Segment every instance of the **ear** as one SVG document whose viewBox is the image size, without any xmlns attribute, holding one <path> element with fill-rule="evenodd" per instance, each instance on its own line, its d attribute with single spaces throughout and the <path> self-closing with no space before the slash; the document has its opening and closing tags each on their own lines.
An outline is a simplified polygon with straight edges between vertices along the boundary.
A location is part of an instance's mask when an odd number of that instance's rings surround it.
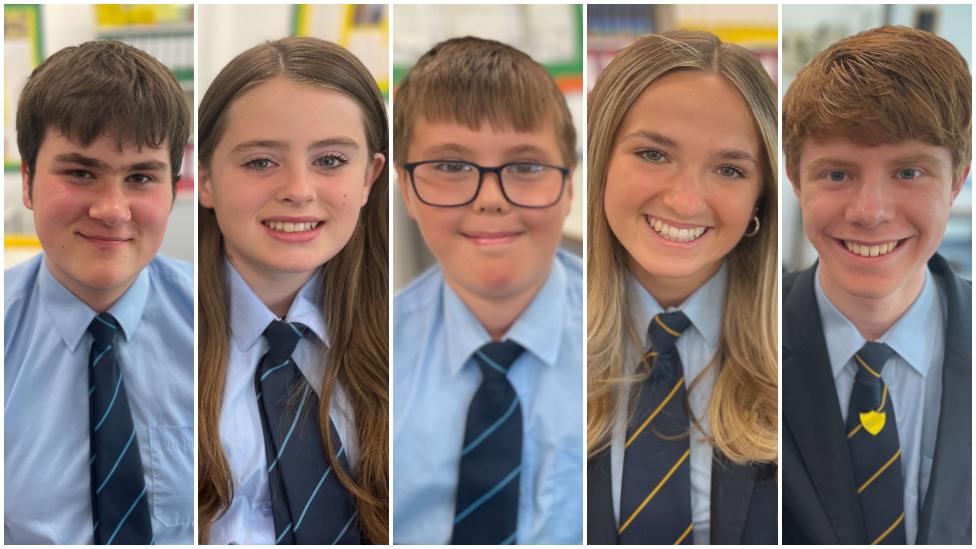
<svg viewBox="0 0 976 549">
<path fill-rule="evenodd" d="M 385 157 L 382 153 L 375 153 L 371 162 L 367 167 L 364 184 L 362 191 L 361 202 L 360 207 L 365 206 L 368 200 L 370 192 L 372 187 L 380 176 L 386 164 Z"/>
<path fill-rule="evenodd" d="M 31 177 L 27 170 L 26 165 L 22 160 L 20 167 L 20 173 L 22 180 L 22 200 L 26 208 L 33 210 L 32 198 Z"/>
<path fill-rule="evenodd" d="M 788 168 L 786 171 L 787 176 L 790 181 L 792 189 L 798 200 L 799 200 L 800 196 L 799 179 L 795 178 Z"/>
<path fill-rule="evenodd" d="M 961 190 L 965 181 L 967 178 L 970 172 L 971 165 L 967 164 L 964 169 L 957 181 L 954 181 L 951 190 L 951 196 L 950 205 L 954 202 Z"/>
<path fill-rule="evenodd" d="M 199 183 L 199 203 L 206 208 L 210 209 L 214 209 L 214 203 L 212 193 L 213 192 L 209 175 L 209 170 L 198 165 Z"/>
<path fill-rule="evenodd" d="M 416 220 L 416 215 L 415 211 L 416 205 L 414 198 L 410 190 L 409 176 L 406 169 L 401 164 L 394 164 L 397 176 L 397 183 L 409 217 Z"/>
</svg>

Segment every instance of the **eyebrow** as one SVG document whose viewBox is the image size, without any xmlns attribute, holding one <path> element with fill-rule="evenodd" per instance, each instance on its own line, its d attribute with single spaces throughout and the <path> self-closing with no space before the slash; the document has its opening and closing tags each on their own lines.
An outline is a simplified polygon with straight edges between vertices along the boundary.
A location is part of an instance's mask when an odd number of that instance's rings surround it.
<svg viewBox="0 0 976 549">
<path fill-rule="evenodd" d="M 446 143 L 444 144 L 440 144 L 429 147 L 420 152 L 424 155 L 432 155 L 444 153 L 471 154 L 473 151 L 461 145 L 454 143 Z"/>
<path fill-rule="evenodd" d="M 722 159 L 746 161 L 758 164 L 758 160 L 751 154 L 749 152 L 737 149 L 726 149 L 719 152 L 718 157 Z"/>
<path fill-rule="evenodd" d="M 113 168 L 107 163 L 96 158 L 86 156 L 79 153 L 65 153 L 54 156 L 54 160 L 60 162 L 71 163 L 95 169 L 104 170 L 109 170 Z M 168 169 L 168 164 L 160 161 L 141 161 L 122 167 L 127 171 L 162 171 Z"/>
<path fill-rule="evenodd" d="M 232 152 L 241 152 L 258 148 L 264 149 L 287 150 L 292 147 L 286 142 L 278 140 L 257 139 L 244 142 L 233 147 Z M 309 145 L 308 150 L 332 146 L 339 146 L 354 149 L 359 149 L 360 145 L 350 137 L 340 136 L 319 140 Z"/>
</svg>

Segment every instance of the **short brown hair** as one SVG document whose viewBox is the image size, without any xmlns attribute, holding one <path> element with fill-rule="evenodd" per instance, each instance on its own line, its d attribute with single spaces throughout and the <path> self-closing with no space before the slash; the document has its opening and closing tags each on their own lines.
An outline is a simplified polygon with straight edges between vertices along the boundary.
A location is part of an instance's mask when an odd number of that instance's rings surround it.
<svg viewBox="0 0 976 549">
<path fill-rule="evenodd" d="M 397 163 L 405 163 L 413 126 L 419 115 L 433 122 L 455 122 L 476 130 L 486 121 L 493 128 L 520 131 L 536 130 L 549 121 L 553 124 L 564 161 L 571 165 L 576 165 L 576 133 L 564 96 L 546 69 L 519 50 L 500 42 L 473 37 L 463 37 L 443 41 L 424 54 L 402 80 L 396 93 L 394 107 L 394 155 Z"/>
<path fill-rule="evenodd" d="M 955 47 L 944 39 L 928 32 L 899 26 L 886 26 L 865 31 L 837 42 L 813 58 L 798 74 L 784 97 L 783 108 L 783 139 L 786 164 L 794 182 L 798 182 L 799 156 L 805 139 L 842 136 L 865 145 L 878 145 L 916 139 L 938 146 L 945 146 L 952 152 L 954 180 L 961 176 L 971 157 L 971 76 L 966 62 Z"/>
<path fill-rule="evenodd" d="M 190 132 L 190 112 L 181 88 L 171 71 L 156 59 L 143 51 L 118 41 L 99 40 L 65 48 L 50 56 L 32 72 L 20 96 L 16 117 L 17 144 L 31 184 L 36 165 L 37 155 L 48 129 L 55 128 L 70 139 L 86 146 L 101 135 L 112 135 L 120 148 L 128 142 L 140 147 L 158 148 L 168 138 L 173 186 L 179 178 L 184 149 Z"/>
</svg>

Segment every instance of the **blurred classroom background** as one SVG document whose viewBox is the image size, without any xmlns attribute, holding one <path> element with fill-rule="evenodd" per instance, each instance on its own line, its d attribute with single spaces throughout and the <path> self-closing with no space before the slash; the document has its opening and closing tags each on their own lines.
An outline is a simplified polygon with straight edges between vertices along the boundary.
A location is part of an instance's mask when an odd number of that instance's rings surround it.
<svg viewBox="0 0 976 549">
<path fill-rule="evenodd" d="M 585 163 L 583 135 L 585 131 L 585 96 L 583 86 L 583 7 L 579 5 L 557 5 L 396 5 L 393 12 L 393 88 L 420 56 L 440 41 L 455 37 L 473 36 L 500 41 L 521 50 L 546 67 L 564 93 L 577 130 L 577 152 L 580 161 L 572 176 L 573 198 L 572 209 L 564 226 L 562 247 L 581 256 L 585 221 L 586 197 L 582 181 Z M 390 192 L 392 196 L 391 221 L 391 266 L 392 290 L 397 293 L 435 261 L 422 239 L 415 223 L 407 216 L 395 175 L 392 171 Z"/>
<path fill-rule="evenodd" d="M 193 41 L 194 9 L 190 4 L 150 5 L 8 5 L 4 6 L 4 228 L 4 267 L 8 268 L 27 259 L 40 251 L 33 223 L 32 213 L 23 205 L 21 194 L 20 160 L 16 143 L 15 123 L 17 99 L 31 71 L 49 55 L 63 48 L 96 39 L 110 39 L 119 40 L 139 48 L 154 56 L 173 71 L 182 86 L 188 105 L 192 105 L 194 84 Z M 193 218 L 194 156 L 193 135 L 184 153 L 183 176 L 177 187 L 177 194 L 165 237 L 160 252 L 167 256 L 192 261 L 195 239 Z"/>
<path fill-rule="evenodd" d="M 633 4 L 621 5 L 589 4 L 587 8 L 588 41 L 587 46 L 587 77 L 588 89 L 592 89 L 602 71 L 618 51 L 643 35 L 674 30 L 698 30 L 711 32 L 725 42 L 741 45 L 754 53 L 775 81 L 777 80 L 777 5 L 637 5 Z"/>
<path fill-rule="evenodd" d="M 922 5 L 900 4 L 893 5 L 784 5 L 782 9 L 783 39 L 781 96 L 785 93 L 798 71 L 815 55 L 829 45 L 840 39 L 868 29 L 884 25 L 902 25 L 930 31 L 948 40 L 960 51 L 972 70 L 972 5 Z M 782 258 L 784 270 L 789 271 L 805 268 L 816 260 L 816 251 L 804 235 L 799 206 L 785 172 L 785 163 L 781 162 L 781 221 Z M 952 208 L 944 239 L 939 249 L 960 275 L 972 279 L 972 179 L 971 174 Z"/>
</svg>

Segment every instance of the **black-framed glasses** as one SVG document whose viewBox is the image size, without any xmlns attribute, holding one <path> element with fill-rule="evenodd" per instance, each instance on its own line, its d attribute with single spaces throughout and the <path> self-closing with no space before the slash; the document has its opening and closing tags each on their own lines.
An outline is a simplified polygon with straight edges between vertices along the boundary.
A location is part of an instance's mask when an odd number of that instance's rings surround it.
<svg viewBox="0 0 976 549">
<path fill-rule="evenodd" d="M 486 173 L 496 174 L 503 196 L 512 205 L 527 208 L 545 208 L 555 205 L 561 198 L 569 172 L 569 168 L 533 162 L 514 162 L 495 167 L 484 167 L 470 162 L 450 160 L 429 160 L 403 164 L 409 175 L 415 194 L 422 203 L 437 207 L 460 207 L 472 203 L 478 196 Z"/>
</svg>

